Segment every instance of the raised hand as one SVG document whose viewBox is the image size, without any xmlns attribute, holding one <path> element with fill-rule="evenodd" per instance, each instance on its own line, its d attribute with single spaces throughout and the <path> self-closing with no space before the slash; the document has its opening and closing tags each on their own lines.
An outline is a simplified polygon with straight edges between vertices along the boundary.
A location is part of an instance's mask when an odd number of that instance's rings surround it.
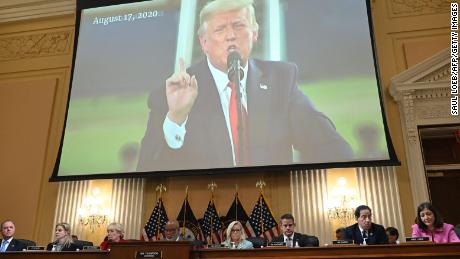
<svg viewBox="0 0 460 259">
<path fill-rule="evenodd" d="M 173 121 L 178 124 L 182 124 L 185 120 L 190 112 L 196 99 L 198 92 L 197 80 L 194 75 L 190 76 L 186 71 L 184 61 L 181 57 L 179 60 L 179 71 L 175 73 L 170 77 L 166 81 L 166 94 L 169 111 L 167 116 Z"/>
</svg>

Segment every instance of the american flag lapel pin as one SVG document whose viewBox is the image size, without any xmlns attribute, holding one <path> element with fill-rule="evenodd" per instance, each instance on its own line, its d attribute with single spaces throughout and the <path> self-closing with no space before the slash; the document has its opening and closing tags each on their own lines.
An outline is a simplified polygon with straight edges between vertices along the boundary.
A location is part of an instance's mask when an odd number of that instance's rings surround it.
<svg viewBox="0 0 460 259">
<path fill-rule="evenodd" d="M 264 84 L 261 83 L 259 86 L 260 89 L 267 90 L 268 88 L 268 86 Z"/>
</svg>

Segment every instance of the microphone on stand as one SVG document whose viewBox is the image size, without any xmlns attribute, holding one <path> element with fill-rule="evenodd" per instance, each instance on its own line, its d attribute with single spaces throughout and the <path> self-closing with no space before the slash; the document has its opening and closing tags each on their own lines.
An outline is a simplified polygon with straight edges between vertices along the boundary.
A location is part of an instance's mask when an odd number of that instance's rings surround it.
<svg viewBox="0 0 460 259">
<path fill-rule="evenodd" d="M 227 58 L 227 63 L 228 75 L 229 81 L 234 85 L 232 91 L 235 91 L 238 120 L 237 134 L 236 138 L 238 139 L 238 147 L 234 147 L 238 150 L 235 157 L 236 165 L 239 166 L 244 165 L 243 159 L 245 156 L 244 151 L 243 140 L 243 121 L 242 99 L 242 95 L 240 89 L 241 80 L 244 76 L 244 72 L 241 63 L 241 55 L 236 51 L 230 51 Z"/>
<path fill-rule="evenodd" d="M 240 82 L 243 78 L 244 76 L 244 72 L 242 67 L 241 66 L 241 55 L 236 51 L 230 51 L 227 58 L 228 76 L 229 80 L 234 83 L 236 82 Z M 234 72 L 239 71 L 239 74 L 238 74 Z"/>
</svg>

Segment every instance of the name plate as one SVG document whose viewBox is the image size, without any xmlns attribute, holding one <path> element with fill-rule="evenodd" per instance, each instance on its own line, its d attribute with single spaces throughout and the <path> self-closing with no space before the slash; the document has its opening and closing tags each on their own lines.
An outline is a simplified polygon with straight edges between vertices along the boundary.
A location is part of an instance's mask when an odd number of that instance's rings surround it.
<svg viewBox="0 0 460 259">
<path fill-rule="evenodd" d="M 27 251 L 44 251 L 45 249 L 45 247 L 43 246 L 28 246 L 27 249 Z"/>
<path fill-rule="evenodd" d="M 332 243 L 334 245 L 350 245 L 354 244 L 354 241 L 352 240 L 333 240 Z"/>
<path fill-rule="evenodd" d="M 272 242 L 268 245 L 271 247 L 283 247 L 281 246 L 285 247 L 286 245 L 286 243 L 284 242 Z"/>
<path fill-rule="evenodd" d="M 213 249 L 227 248 L 229 247 L 227 247 L 223 244 L 211 244 L 207 245 L 208 248 Z"/>
<path fill-rule="evenodd" d="M 136 257 L 134 258 L 162 258 L 162 252 L 160 251 L 155 251 L 141 252 L 137 251 L 136 253 Z"/>
<path fill-rule="evenodd" d="M 429 241 L 429 237 L 406 237 L 406 242 L 414 242 L 425 241 Z"/>
<path fill-rule="evenodd" d="M 83 250 L 100 250 L 100 247 L 98 246 L 83 246 Z"/>
</svg>

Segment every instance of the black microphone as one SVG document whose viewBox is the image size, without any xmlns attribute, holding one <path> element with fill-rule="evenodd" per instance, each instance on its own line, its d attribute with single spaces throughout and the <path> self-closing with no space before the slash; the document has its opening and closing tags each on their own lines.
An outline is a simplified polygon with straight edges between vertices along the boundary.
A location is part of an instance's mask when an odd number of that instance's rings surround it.
<svg viewBox="0 0 460 259">
<path fill-rule="evenodd" d="M 241 66 L 241 55 L 236 51 L 233 51 L 229 52 L 227 59 L 228 77 L 230 81 L 234 82 L 236 74 L 234 73 L 237 71 L 239 71 L 239 80 L 241 80 L 244 76 L 244 72 L 242 67 Z"/>
</svg>

